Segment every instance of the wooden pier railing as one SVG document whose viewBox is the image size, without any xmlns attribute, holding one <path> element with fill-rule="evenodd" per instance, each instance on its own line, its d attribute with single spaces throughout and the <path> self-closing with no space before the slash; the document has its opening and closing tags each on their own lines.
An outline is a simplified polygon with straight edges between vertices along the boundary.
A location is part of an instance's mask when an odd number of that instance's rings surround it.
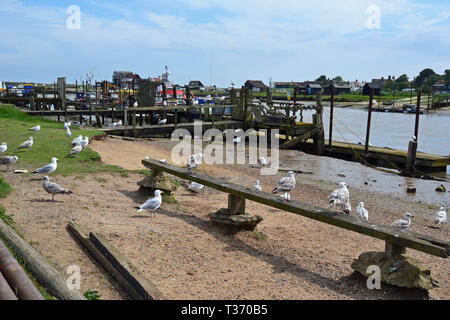
<svg viewBox="0 0 450 320">
<path fill-rule="evenodd" d="M 247 187 L 217 179 L 197 172 L 190 173 L 187 169 L 168 164 L 163 164 L 156 160 L 151 159 L 142 161 L 143 165 L 152 170 L 153 177 L 159 175 L 165 172 L 184 179 L 196 182 L 226 193 L 235 199 L 239 199 L 242 201 L 228 201 L 232 204 L 238 202 L 242 204 L 246 199 L 306 217 L 315 220 L 382 240 L 386 242 L 386 247 L 397 252 L 403 252 L 406 247 L 410 248 L 443 258 L 448 258 L 450 253 L 450 242 L 432 238 L 428 236 L 407 231 L 401 231 L 393 227 L 379 224 L 372 222 L 368 223 L 360 221 L 355 217 L 340 214 L 306 204 L 294 201 L 287 202 L 279 197 L 263 192 L 254 191 Z M 232 211 L 233 208 L 228 208 Z"/>
</svg>

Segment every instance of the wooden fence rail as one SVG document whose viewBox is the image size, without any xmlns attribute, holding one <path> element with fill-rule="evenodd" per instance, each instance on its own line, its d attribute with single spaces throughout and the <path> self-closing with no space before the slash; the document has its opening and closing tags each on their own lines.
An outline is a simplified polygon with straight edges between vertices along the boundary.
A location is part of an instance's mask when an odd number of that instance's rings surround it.
<svg viewBox="0 0 450 320">
<path fill-rule="evenodd" d="M 407 231 L 401 231 L 393 227 L 379 224 L 372 222 L 369 223 L 360 221 L 356 217 L 344 215 L 317 207 L 294 201 L 289 202 L 271 194 L 251 190 L 250 188 L 221 180 L 202 174 L 194 172 L 190 173 L 187 169 L 167 164 L 163 164 L 156 160 L 151 159 L 142 161 L 143 165 L 152 170 L 153 174 L 165 172 L 184 179 L 196 182 L 229 194 L 239 198 L 246 199 L 253 201 L 283 210 L 352 231 L 383 240 L 391 247 L 398 248 L 410 248 L 444 258 L 448 258 L 450 253 L 450 242 L 433 238 L 420 234 Z"/>
</svg>

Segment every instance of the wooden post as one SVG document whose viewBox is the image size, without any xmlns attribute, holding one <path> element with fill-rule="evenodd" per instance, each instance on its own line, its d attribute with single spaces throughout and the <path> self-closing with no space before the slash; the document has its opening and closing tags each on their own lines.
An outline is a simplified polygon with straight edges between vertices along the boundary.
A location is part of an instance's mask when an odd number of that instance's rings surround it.
<svg viewBox="0 0 450 320">
<path fill-rule="evenodd" d="M 429 93 L 427 99 L 427 111 L 431 110 L 430 109 L 430 97 L 432 92 L 432 88 L 430 85 Z"/>
<path fill-rule="evenodd" d="M 372 88 L 371 90 L 369 104 L 368 117 L 366 134 L 365 151 L 368 152 L 369 141 L 370 135 L 371 115 L 372 113 L 373 101 L 374 89 Z"/>
<path fill-rule="evenodd" d="M 415 131 L 414 129 L 415 140 L 418 141 L 418 133 L 419 125 L 420 109 L 421 99 L 422 89 L 420 88 L 418 88 L 417 97 L 416 113 L 415 124 Z"/>
<path fill-rule="evenodd" d="M 329 126 L 330 124 L 329 135 L 329 148 L 333 147 L 332 146 L 332 137 L 333 121 L 334 103 L 334 86 L 330 86 L 331 93 L 330 108 L 330 121 Z"/>
<path fill-rule="evenodd" d="M 231 194 L 229 194 L 228 197 L 228 209 L 231 215 L 241 215 L 245 214 L 245 198 L 238 197 Z"/>
<path fill-rule="evenodd" d="M 393 104 L 394 109 L 396 105 L 396 93 L 395 82 L 394 84 L 394 93 L 393 98 L 394 102 L 393 100 L 394 103 Z"/>
<path fill-rule="evenodd" d="M 397 255 L 406 253 L 406 247 L 387 242 L 385 242 L 385 253 L 386 257 L 390 259 Z"/>
</svg>

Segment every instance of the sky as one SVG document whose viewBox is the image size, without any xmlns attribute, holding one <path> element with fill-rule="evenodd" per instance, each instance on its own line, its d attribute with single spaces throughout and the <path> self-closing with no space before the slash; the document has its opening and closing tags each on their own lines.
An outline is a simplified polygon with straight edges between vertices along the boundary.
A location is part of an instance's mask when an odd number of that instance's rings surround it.
<svg viewBox="0 0 450 320">
<path fill-rule="evenodd" d="M 297 0 L 179 0 L 163 1 L 127 0 L 90 1 L 5 0 L 0 0 L 0 81 L 52 82 L 64 75 L 70 84 L 92 70 L 96 80 L 111 80 L 114 70 L 134 71 L 144 78 L 161 76 L 166 65 L 171 73 L 170 79 L 181 86 L 192 80 L 201 80 L 204 85 L 214 84 L 220 87 L 228 87 L 232 81 L 239 87 L 247 80 L 278 81 L 297 81 L 314 80 L 323 74 L 330 78 L 340 75 L 345 80 L 369 81 L 376 78 L 406 74 L 411 78 L 428 66 L 441 75 L 450 65 L 450 1 L 422 0 L 330 0 L 315 1 Z M 76 6 L 80 11 L 79 19 L 75 19 L 69 6 Z"/>
</svg>

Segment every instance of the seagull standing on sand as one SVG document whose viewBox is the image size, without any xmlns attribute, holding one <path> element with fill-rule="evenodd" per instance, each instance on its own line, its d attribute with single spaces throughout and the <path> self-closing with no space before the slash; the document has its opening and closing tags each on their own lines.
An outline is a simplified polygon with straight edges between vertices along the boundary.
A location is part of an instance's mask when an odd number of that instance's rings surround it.
<svg viewBox="0 0 450 320">
<path fill-rule="evenodd" d="M 138 211 L 138 212 L 142 212 L 146 210 L 150 212 L 152 216 L 156 217 L 155 211 L 161 206 L 162 200 L 161 193 L 164 193 L 160 190 L 156 190 L 154 194 L 154 197 L 149 199 L 143 204 L 139 207 L 134 207 L 139 210 Z"/>
<path fill-rule="evenodd" d="M 31 148 L 33 144 L 33 138 L 34 137 L 30 136 L 27 141 L 23 142 L 19 147 L 18 149 Z"/>
<path fill-rule="evenodd" d="M 202 154 L 200 153 L 201 154 L 196 154 L 189 157 L 186 164 L 186 168 L 189 170 L 196 169 L 201 162 L 202 158 Z"/>
<path fill-rule="evenodd" d="M 34 171 L 33 173 L 37 173 L 39 174 L 43 173 L 45 174 L 54 172 L 57 168 L 57 161 L 58 159 L 52 156 L 51 163 L 44 166 Z"/>
<path fill-rule="evenodd" d="M 38 126 L 35 126 L 29 129 L 29 130 L 34 131 L 36 132 L 40 130 L 40 125 L 36 125 Z"/>
<path fill-rule="evenodd" d="M 49 177 L 48 176 L 44 176 L 43 179 L 43 187 L 46 192 L 50 194 L 52 194 L 52 201 L 54 201 L 54 195 L 57 194 L 71 194 L 72 192 L 55 183 L 49 181 Z"/>
<path fill-rule="evenodd" d="M 197 183 L 193 181 L 188 185 L 188 189 L 193 192 L 197 194 L 204 188 L 204 185 Z"/>
<path fill-rule="evenodd" d="M 393 226 L 402 230 L 403 231 L 407 230 L 410 228 L 411 224 L 411 217 L 415 217 L 411 214 L 410 213 L 406 213 L 404 219 L 399 219 L 394 221 Z"/>
<path fill-rule="evenodd" d="M 79 135 L 79 136 L 74 139 L 73 138 L 72 145 L 81 144 L 81 143 L 83 139 L 82 135 Z"/>
<path fill-rule="evenodd" d="M 364 208 L 364 203 L 362 202 L 360 202 L 356 209 L 356 214 L 357 218 L 363 221 L 368 222 L 368 217 L 369 217 L 367 209 Z"/>
<path fill-rule="evenodd" d="M 349 186 L 344 182 L 339 183 L 339 188 L 335 190 L 330 194 L 329 199 L 329 207 L 332 208 L 336 209 L 340 209 L 339 213 L 340 212 L 343 213 L 350 214 L 351 210 L 351 206 L 349 200 L 349 192 L 347 188 Z"/>
<path fill-rule="evenodd" d="M 254 191 L 260 191 L 261 193 L 262 189 L 263 188 L 261 188 L 259 180 L 256 180 L 256 181 L 253 188 Z"/>
<path fill-rule="evenodd" d="M 6 166 L 8 171 L 10 170 L 10 166 L 18 161 L 18 157 L 16 156 L 3 156 L 1 157 L 0 158 L 0 164 L 4 165 Z"/>
<path fill-rule="evenodd" d="M 8 143 L 4 142 L 0 145 L 0 154 L 4 153 L 7 149 L 7 144 Z"/>
<path fill-rule="evenodd" d="M 82 146 L 79 144 L 72 148 L 72 149 L 68 155 L 66 156 L 69 157 L 70 157 L 70 156 L 79 154 L 82 150 Z"/>
<path fill-rule="evenodd" d="M 290 195 L 290 191 L 295 188 L 296 182 L 295 178 L 295 174 L 293 171 L 289 171 L 287 176 L 281 179 L 277 182 L 275 187 L 272 192 L 272 194 L 275 194 L 279 192 L 283 192 L 282 196 L 281 197 L 286 200 L 289 201 L 291 200 Z"/>
<path fill-rule="evenodd" d="M 446 212 L 445 207 L 441 207 L 437 213 L 435 215 L 435 219 L 434 221 L 437 226 L 441 226 L 441 224 L 446 224 L 447 222 L 447 216 Z"/>
</svg>

